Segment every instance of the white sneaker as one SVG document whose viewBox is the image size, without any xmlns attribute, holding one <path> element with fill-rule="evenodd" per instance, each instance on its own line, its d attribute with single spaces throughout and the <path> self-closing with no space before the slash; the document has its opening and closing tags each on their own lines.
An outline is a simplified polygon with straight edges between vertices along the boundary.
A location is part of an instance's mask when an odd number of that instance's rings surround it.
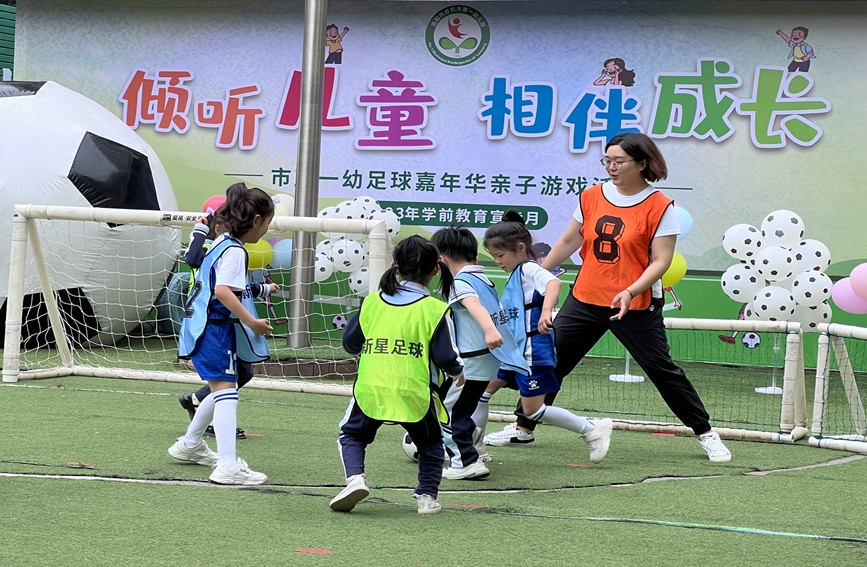
<svg viewBox="0 0 867 567">
<path fill-rule="evenodd" d="M 598 463 L 602 461 L 608 452 L 611 436 L 613 429 L 613 423 L 611 419 L 606 418 L 602 419 L 591 420 L 595 427 L 595 429 L 583 437 L 590 450 L 590 459 L 592 463 Z"/>
<path fill-rule="evenodd" d="M 347 512 L 351 511 L 358 503 L 369 495 L 369 489 L 366 484 L 364 474 L 359 475 L 355 475 L 347 479 L 347 486 L 336 496 L 330 501 L 329 505 L 332 510 Z"/>
<path fill-rule="evenodd" d="M 209 478 L 210 482 L 223 485 L 235 485 L 252 486 L 264 484 L 268 477 L 264 474 L 251 470 L 243 459 L 238 458 L 235 467 L 229 467 L 219 461 L 213 471 Z"/>
<path fill-rule="evenodd" d="M 450 480 L 479 480 L 490 476 L 490 471 L 481 460 L 477 461 L 469 465 L 459 468 L 448 467 L 443 470 L 443 478 Z"/>
<path fill-rule="evenodd" d="M 193 462 L 202 465 L 213 467 L 218 463 L 219 459 L 218 454 L 212 451 L 209 447 L 206 441 L 202 439 L 196 447 L 192 448 L 186 448 L 183 437 L 179 437 L 173 445 L 168 449 L 168 453 L 177 460 Z"/>
<path fill-rule="evenodd" d="M 486 445 L 491 446 L 515 446 L 519 445 L 528 446 L 533 446 L 535 443 L 534 433 L 526 433 L 518 428 L 516 424 L 508 424 L 502 431 L 486 435 L 484 439 Z"/>
<path fill-rule="evenodd" d="M 420 495 L 414 494 L 413 496 L 417 499 L 418 511 L 419 514 L 435 514 L 441 512 L 441 505 L 436 500 L 436 499 L 429 495 Z"/>
<path fill-rule="evenodd" d="M 722 442 L 718 433 L 712 431 L 699 437 L 700 442 L 702 447 L 706 452 L 710 461 L 715 462 L 727 462 L 731 460 L 731 453 Z"/>
</svg>

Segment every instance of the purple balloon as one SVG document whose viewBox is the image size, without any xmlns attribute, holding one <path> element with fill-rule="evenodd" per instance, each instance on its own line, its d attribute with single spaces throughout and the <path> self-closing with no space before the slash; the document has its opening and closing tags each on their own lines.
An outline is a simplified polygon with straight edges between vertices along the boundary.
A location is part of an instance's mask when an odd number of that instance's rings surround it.
<svg viewBox="0 0 867 567">
<path fill-rule="evenodd" d="M 860 297 L 865 300 L 867 300 L 867 263 L 862 263 L 854 268 L 850 274 L 850 285 L 854 292 Z"/>
<path fill-rule="evenodd" d="M 837 307 L 849 313 L 856 314 L 867 314 L 867 301 L 855 293 L 851 286 L 850 278 L 847 277 L 840 280 L 836 283 L 832 289 L 832 298 Z"/>
<path fill-rule="evenodd" d="M 268 243 L 271 244 L 272 248 L 279 242 L 285 238 L 281 237 L 277 236 L 278 237 L 274 237 L 267 240 Z"/>
</svg>

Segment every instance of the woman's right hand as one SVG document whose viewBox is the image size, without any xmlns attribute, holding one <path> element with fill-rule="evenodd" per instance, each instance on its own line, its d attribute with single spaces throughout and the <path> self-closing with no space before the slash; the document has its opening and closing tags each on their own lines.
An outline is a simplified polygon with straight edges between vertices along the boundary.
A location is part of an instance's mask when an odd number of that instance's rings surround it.
<svg viewBox="0 0 867 567">
<path fill-rule="evenodd" d="M 631 292 L 627 290 L 623 290 L 614 297 L 611 304 L 612 309 L 619 309 L 618 313 L 610 318 L 610 320 L 614 321 L 622 319 L 629 310 L 633 296 Z"/>
</svg>

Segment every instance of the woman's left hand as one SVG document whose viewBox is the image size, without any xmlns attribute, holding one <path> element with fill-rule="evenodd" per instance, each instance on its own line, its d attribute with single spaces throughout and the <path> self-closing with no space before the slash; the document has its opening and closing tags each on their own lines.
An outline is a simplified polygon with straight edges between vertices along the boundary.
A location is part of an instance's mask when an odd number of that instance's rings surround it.
<svg viewBox="0 0 867 567">
<path fill-rule="evenodd" d="M 611 309 L 619 309 L 618 313 L 610 318 L 610 320 L 619 320 L 623 318 L 630 308 L 631 303 L 633 296 L 631 292 L 627 290 L 623 290 L 614 297 L 611 304 Z"/>
</svg>

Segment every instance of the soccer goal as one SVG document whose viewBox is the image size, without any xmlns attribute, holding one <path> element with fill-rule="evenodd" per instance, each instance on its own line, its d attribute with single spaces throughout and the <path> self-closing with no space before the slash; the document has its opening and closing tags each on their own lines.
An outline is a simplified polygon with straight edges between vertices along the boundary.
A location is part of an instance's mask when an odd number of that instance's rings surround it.
<svg viewBox="0 0 867 567">
<path fill-rule="evenodd" d="M 806 436 L 807 414 L 802 339 L 799 323 L 744 320 L 726 320 L 665 318 L 672 359 L 686 372 L 710 414 L 712 425 L 723 438 L 785 442 L 793 442 Z M 612 376 L 624 375 L 626 360 L 624 347 L 608 332 L 590 353 L 564 381 L 556 403 L 581 415 L 614 418 L 616 429 L 684 435 L 693 435 L 692 431 L 683 425 L 665 404 L 655 387 L 635 363 L 627 373 L 633 378 L 628 381 L 612 379 Z M 511 421 L 512 400 L 498 393 L 491 402 L 497 411 L 494 420 Z"/>
<path fill-rule="evenodd" d="M 29 205 L 16 205 L 11 241 L 3 350 L 3 382 L 70 376 L 101 377 L 201 384 L 194 370 L 177 359 L 177 333 L 187 297 L 190 273 L 182 261 L 182 234 L 203 215 L 199 213 Z M 292 391 L 304 391 L 350 395 L 357 368 L 355 360 L 341 348 L 341 330 L 360 304 L 361 297 L 378 288 L 379 280 L 386 267 L 390 244 L 385 221 L 276 216 L 265 239 L 276 244 L 248 250 L 252 267 L 254 254 L 272 254 L 258 262 L 265 267 L 252 275 L 280 284 L 282 290 L 258 307 L 261 316 L 270 318 L 275 333 L 269 338 L 271 361 L 255 366 L 256 377 L 247 387 Z M 306 255 L 316 263 L 303 270 L 290 269 L 289 256 L 304 253 L 283 245 L 278 269 L 267 265 L 280 239 L 292 239 L 296 232 L 317 232 L 329 236 Z M 289 301 L 303 301 L 309 344 L 289 346 Z M 301 283 L 294 272 L 308 273 L 313 287 L 312 298 L 293 292 Z"/>
<path fill-rule="evenodd" d="M 862 453 L 867 453 L 867 415 L 864 408 L 865 394 L 867 387 L 867 328 L 836 324 L 819 324 L 819 343 L 810 442 L 812 446 Z"/>
</svg>

